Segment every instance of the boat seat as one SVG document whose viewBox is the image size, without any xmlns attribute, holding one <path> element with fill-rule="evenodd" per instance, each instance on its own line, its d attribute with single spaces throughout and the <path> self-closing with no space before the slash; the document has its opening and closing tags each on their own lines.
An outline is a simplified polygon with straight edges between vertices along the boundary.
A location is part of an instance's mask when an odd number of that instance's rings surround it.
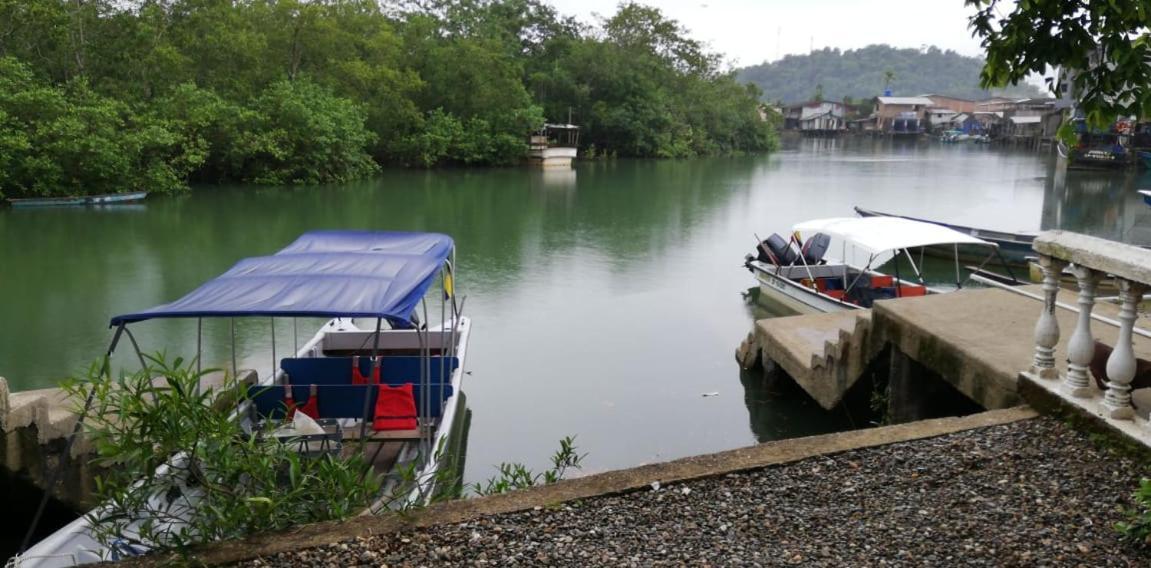
<svg viewBox="0 0 1151 568">
<path fill-rule="evenodd" d="M 823 292 L 825 294 L 833 298 L 840 300 L 844 300 L 845 292 L 843 289 L 835 289 L 833 290 L 827 290 Z"/>
<path fill-rule="evenodd" d="M 891 288 L 894 284 L 894 276 L 883 275 L 881 276 L 872 276 L 870 284 L 872 288 Z"/>
<path fill-rule="evenodd" d="M 289 382 L 294 385 L 351 385 L 353 357 L 316 357 L 314 358 L 285 358 L 281 360 L 281 367 L 288 376 Z M 407 383 L 418 383 L 421 378 L 421 367 L 426 360 L 430 371 L 430 383 L 435 384 L 450 382 L 451 373 L 459 366 L 459 357 L 433 357 L 426 359 L 422 357 L 398 356 L 400 357 L 383 357 L 380 361 L 380 375 L 383 382 L 392 385 Z M 359 357 L 361 374 L 366 377 L 371 376 L 371 357 Z"/>
<path fill-rule="evenodd" d="M 845 287 L 842 278 L 836 277 L 828 277 L 824 278 L 817 279 L 817 289 L 822 292 L 831 291 L 842 291 Z"/>
<path fill-rule="evenodd" d="M 917 285 L 903 285 L 899 287 L 899 297 L 906 297 L 925 296 L 927 292 L 926 287 Z"/>
<path fill-rule="evenodd" d="M 365 406 L 365 397 L 368 397 L 367 406 L 370 420 L 379 390 L 375 385 L 322 385 L 317 387 L 318 418 L 329 419 L 362 419 Z M 258 416 L 266 418 L 280 419 L 286 415 L 286 406 L 284 402 L 284 386 L 254 386 L 248 388 L 248 395 Z M 428 415 L 420 414 L 420 418 L 438 418 L 442 415 L 444 402 L 454 393 L 453 386 L 444 384 L 434 384 L 426 391 L 418 384 L 413 384 L 413 393 L 418 413 L 422 413 L 425 395 L 430 396 L 430 406 Z M 293 399 L 299 403 L 307 401 L 310 395 L 311 385 L 292 385 Z"/>
</svg>

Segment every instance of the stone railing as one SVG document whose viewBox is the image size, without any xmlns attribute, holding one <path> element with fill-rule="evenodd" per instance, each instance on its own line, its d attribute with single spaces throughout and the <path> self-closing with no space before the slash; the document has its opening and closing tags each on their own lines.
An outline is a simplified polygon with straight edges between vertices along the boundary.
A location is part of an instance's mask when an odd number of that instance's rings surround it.
<svg viewBox="0 0 1151 568">
<path fill-rule="evenodd" d="M 1033 244 L 1043 272 L 1044 306 L 1035 328 L 1035 350 L 1033 363 L 1026 374 L 1051 391 L 1127 430 L 1137 428 L 1144 435 L 1151 434 L 1144 420 L 1137 419 L 1131 400 L 1131 386 L 1137 367 L 1132 337 L 1137 331 L 1142 335 L 1146 333 L 1135 328 L 1138 307 L 1145 293 L 1151 286 L 1151 250 L 1066 231 L 1049 231 L 1038 235 Z M 1056 312 L 1060 278 L 1068 267 L 1078 283 L 1078 315 L 1067 343 L 1067 371 L 1062 375 L 1057 369 L 1055 355 L 1061 337 Z M 1091 325 L 1093 319 L 1118 326 L 1118 337 L 1106 362 L 1106 389 L 1102 392 L 1092 383 L 1089 371 L 1096 350 Z M 1117 318 L 1105 318 L 1093 313 L 1099 283 L 1106 276 L 1113 276 L 1118 283 L 1120 308 Z"/>
</svg>

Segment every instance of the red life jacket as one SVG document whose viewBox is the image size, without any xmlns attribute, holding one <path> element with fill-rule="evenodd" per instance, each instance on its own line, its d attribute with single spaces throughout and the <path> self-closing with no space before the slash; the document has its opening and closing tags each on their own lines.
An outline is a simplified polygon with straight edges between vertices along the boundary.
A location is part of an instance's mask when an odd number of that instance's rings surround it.
<svg viewBox="0 0 1151 568">
<path fill-rule="evenodd" d="M 320 415 L 318 408 L 318 392 L 317 385 L 312 384 L 311 387 L 308 400 L 303 406 L 297 409 L 302 413 L 314 419 L 319 419 Z"/>
<path fill-rule="evenodd" d="M 371 373 L 372 377 L 370 381 L 365 377 L 361 371 L 359 356 L 353 356 L 352 385 L 380 384 L 380 366 L 376 364 L 376 361 L 372 361 L 372 369 Z"/>
<path fill-rule="evenodd" d="M 373 425 L 373 431 L 390 430 L 409 430 L 418 428 L 417 414 L 412 385 L 411 383 L 405 383 L 398 386 L 392 386 L 385 384 L 378 385 L 378 394 L 375 409 Z"/>
<path fill-rule="evenodd" d="M 292 389 L 290 385 L 285 385 L 285 404 L 287 408 L 287 412 L 286 416 L 287 420 L 292 420 L 297 410 L 314 419 L 319 419 L 317 385 L 311 385 L 310 395 L 304 406 L 298 407 L 295 402 L 292 393 Z"/>
</svg>

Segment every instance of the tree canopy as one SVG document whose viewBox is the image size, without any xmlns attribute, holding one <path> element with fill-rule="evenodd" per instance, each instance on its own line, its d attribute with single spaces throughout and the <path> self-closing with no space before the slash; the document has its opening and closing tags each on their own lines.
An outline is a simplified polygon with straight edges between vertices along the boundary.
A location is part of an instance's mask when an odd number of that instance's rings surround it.
<svg viewBox="0 0 1151 568">
<path fill-rule="evenodd" d="M 585 150 L 617 156 L 676 157 L 769 150 L 775 145 L 774 128 L 761 117 L 757 89 L 744 85 L 678 23 L 655 8 L 624 2 L 615 14 L 590 25 L 563 16 L 541 0 L 312 0 L 0 0 L 0 194 L 12 197 L 146 189 L 161 191 L 183 188 L 189 181 L 234 181 L 260 183 L 326 183 L 368 175 L 381 166 L 510 165 L 525 156 L 527 136 L 546 121 L 573 121 L 582 127 Z"/>
<path fill-rule="evenodd" d="M 981 75 L 982 84 L 989 87 L 1019 83 L 1032 73 L 1045 74 L 1052 68 L 1064 70 L 1059 80 L 1049 79 L 1050 91 L 1060 93 L 1060 82 L 1070 77 L 1068 89 L 1074 95 L 1081 110 L 1096 122 L 1109 121 L 1120 115 L 1143 117 L 1151 113 L 1151 5 L 1145 0 L 1066 0 L 1058 2 L 1002 2 L 998 0 L 966 0 L 967 5 L 977 10 L 970 20 L 972 31 L 980 37 L 987 52 L 987 61 Z"/>
<path fill-rule="evenodd" d="M 765 100 L 789 103 L 806 101 L 820 85 L 825 100 L 840 100 L 847 96 L 859 100 L 881 95 L 888 86 L 897 95 L 939 94 L 975 100 L 998 94 L 1026 96 L 1039 96 L 1039 89 L 1028 84 L 992 91 L 980 85 L 980 73 L 984 64 L 983 59 L 964 56 L 949 50 L 941 50 L 933 46 L 922 49 L 902 49 L 880 44 L 853 50 L 827 48 L 804 55 L 789 55 L 777 61 L 738 69 L 738 78 L 762 89 Z"/>
</svg>

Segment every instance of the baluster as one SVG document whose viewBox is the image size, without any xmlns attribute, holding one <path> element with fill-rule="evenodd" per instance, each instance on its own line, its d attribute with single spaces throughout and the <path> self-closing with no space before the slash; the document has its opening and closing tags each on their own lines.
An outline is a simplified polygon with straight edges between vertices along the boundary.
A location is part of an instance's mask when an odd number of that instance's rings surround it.
<svg viewBox="0 0 1151 568">
<path fill-rule="evenodd" d="M 1079 313 L 1075 329 L 1068 342 L 1068 370 L 1063 382 L 1064 390 L 1072 396 L 1083 398 L 1092 396 L 1096 390 L 1091 386 L 1088 374 L 1089 367 L 1094 355 L 1094 341 L 1091 330 L 1091 313 L 1094 305 L 1097 286 L 1101 273 L 1084 266 L 1073 265 L 1072 270 L 1078 282 L 1079 288 L 1078 302 Z"/>
<path fill-rule="evenodd" d="M 1036 377 L 1046 379 L 1056 378 L 1058 374 L 1055 365 L 1054 352 L 1059 340 L 1059 332 L 1058 323 L 1055 315 L 1057 294 L 1059 289 L 1059 280 L 1062 270 L 1067 263 L 1063 260 L 1041 254 L 1039 261 L 1043 274 L 1044 308 L 1037 321 L 1034 334 L 1035 344 L 1035 352 L 1031 372 Z"/>
<path fill-rule="evenodd" d="M 1136 362 L 1132 345 L 1132 331 L 1136 317 L 1136 308 L 1146 289 L 1145 285 L 1124 279 L 1119 279 L 1122 303 L 1118 318 L 1121 324 L 1117 342 L 1106 364 L 1108 387 L 1104 397 L 1104 405 L 1110 417 L 1116 419 L 1133 419 L 1134 413 L 1131 405 L 1130 386 L 1136 371 Z"/>
</svg>

